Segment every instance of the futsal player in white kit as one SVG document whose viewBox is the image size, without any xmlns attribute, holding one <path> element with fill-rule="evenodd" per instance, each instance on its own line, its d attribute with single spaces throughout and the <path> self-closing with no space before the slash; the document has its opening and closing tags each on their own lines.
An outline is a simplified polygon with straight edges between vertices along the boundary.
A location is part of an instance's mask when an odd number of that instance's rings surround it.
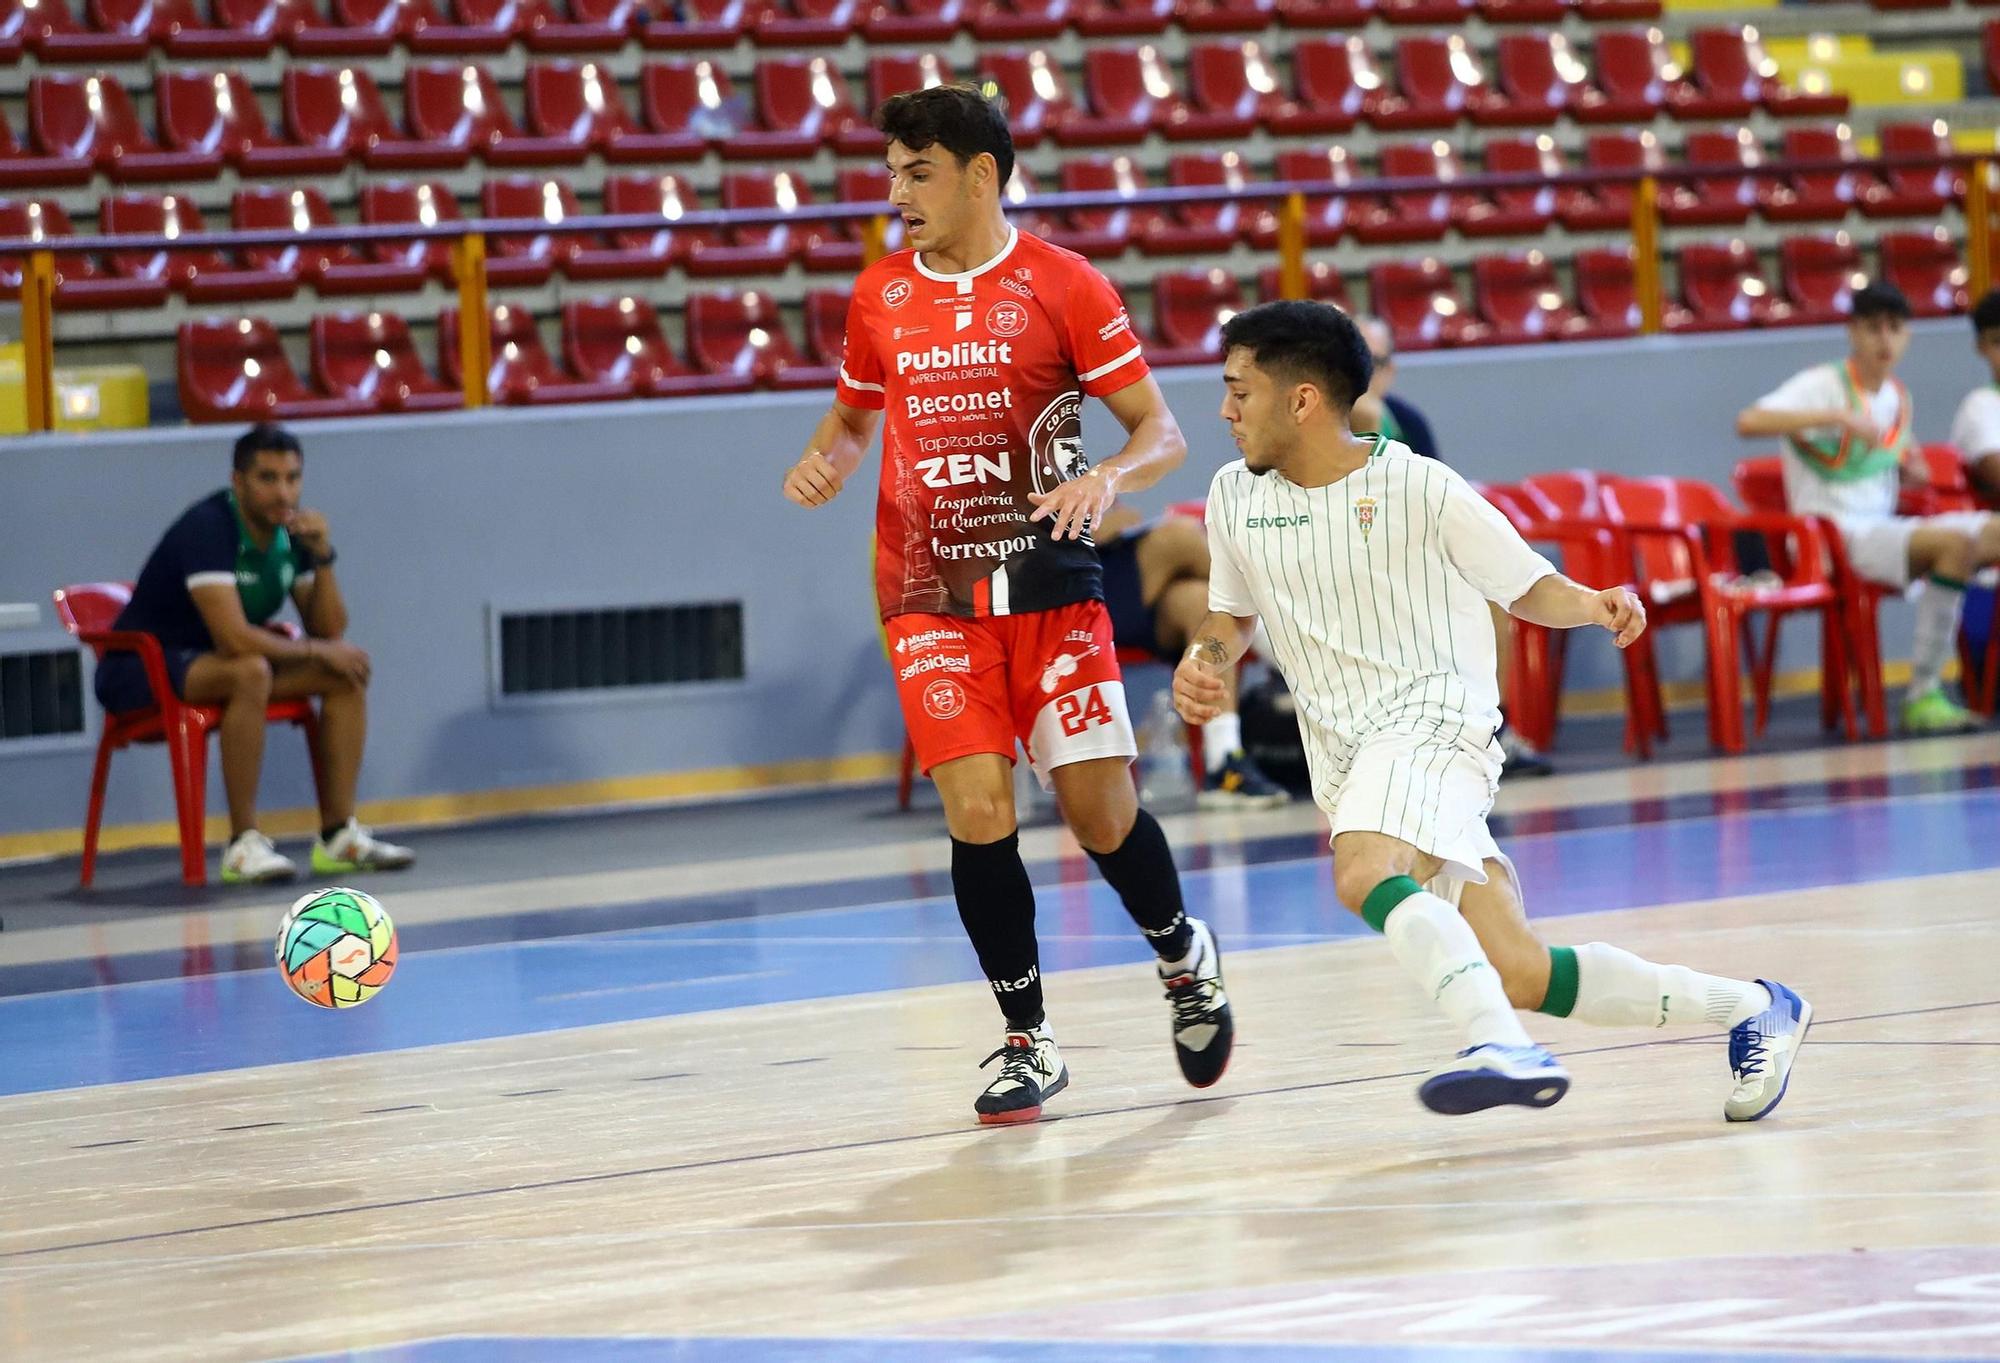
<svg viewBox="0 0 2000 1363">
<path fill-rule="evenodd" d="M 1370 383 L 1371 351 L 1348 315 L 1325 303 L 1275 301 L 1234 316 L 1223 328 L 1225 396 L 1220 410 L 1244 456 L 1218 471 L 1209 492 L 1210 613 L 1174 674 L 1175 705 L 1187 721 L 1204 722 L 1223 694 L 1219 676 L 1241 656 L 1258 617 L 1295 699 L 1316 800 L 1331 820 L 1337 897 L 1385 936 L 1393 956 L 1463 1033 L 1467 1046 L 1420 1085 L 1419 1098 L 1434 1111 L 1460 1114 L 1507 1103 L 1546 1108 L 1567 1092 L 1568 1072 L 1522 1028 L 1516 1006 L 1608 1026 L 1704 1025 L 1727 1029 L 1732 1086 L 1724 1111 L 1730 1121 L 1757 1121 L 1780 1102 L 1813 1010 L 1796 992 L 1774 981 L 1741 981 L 1650 962 L 1603 943 L 1547 948 L 1528 925 L 1513 870 L 1486 828 L 1502 762 L 1494 645 L 1487 600 L 1546 628 L 1605 627 L 1626 647 L 1647 627 L 1640 600 L 1622 587 L 1596 592 L 1562 576 L 1453 470 L 1384 437 L 1350 431 L 1351 403 Z"/>
</svg>

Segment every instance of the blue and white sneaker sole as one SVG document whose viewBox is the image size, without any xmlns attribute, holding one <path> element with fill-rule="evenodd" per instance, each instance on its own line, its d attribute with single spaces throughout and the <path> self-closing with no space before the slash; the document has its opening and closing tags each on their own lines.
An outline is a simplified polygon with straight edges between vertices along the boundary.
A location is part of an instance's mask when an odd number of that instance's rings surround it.
<svg viewBox="0 0 2000 1363">
<path fill-rule="evenodd" d="M 1783 1100 L 1788 1090 L 1791 1074 L 1810 1028 L 1814 1015 L 1811 1003 L 1800 996 L 1801 1010 L 1796 1041 L 1789 1051 L 1784 1074 L 1778 1093 L 1763 1107 L 1753 1114 L 1739 1117 L 1724 1113 L 1727 1121 L 1745 1123 L 1760 1120 L 1774 1110 Z"/>
<path fill-rule="evenodd" d="M 1559 1072 L 1526 1077 L 1513 1075 L 1497 1069 L 1483 1068 L 1454 1070 L 1433 1075 L 1420 1086 L 1418 1093 L 1421 1102 L 1432 1111 L 1446 1115 L 1463 1115 L 1505 1105 L 1547 1108 L 1559 1102 L 1566 1094 L 1570 1081 L 1566 1074 Z"/>
</svg>

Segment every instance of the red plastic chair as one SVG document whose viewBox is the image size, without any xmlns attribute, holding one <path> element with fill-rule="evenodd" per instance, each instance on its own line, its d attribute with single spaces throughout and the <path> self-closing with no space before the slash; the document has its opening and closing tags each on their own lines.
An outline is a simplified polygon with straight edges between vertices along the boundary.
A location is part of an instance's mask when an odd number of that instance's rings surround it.
<svg viewBox="0 0 2000 1363">
<path fill-rule="evenodd" d="M 782 260 L 797 259 L 807 271 L 852 273 L 860 268 L 863 253 L 860 242 L 828 222 L 802 222 L 795 225 L 779 223 L 730 229 L 732 240 L 739 246 L 764 251 Z M 722 178 L 721 207 L 732 210 L 774 209 L 791 213 L 816 201 L 804 178 L 791 170 L 733 171 Z"/>
<path fill-rule="evenodd" d="M 629 384 L 586 380 L 565 372 L 545 349 L 535 320 L 526 308 L 502 304 L 494 308 L 489 319 L 490 351 L 488 391 L 495 404 L 536 405 L 620 400 L 633 396 Z M 437 319 L 441 371 L 447 383 L 463 390 L 463 373 L 459 313 L 456 308 L 444 310 Z"/>
<path fill-rule="evenodd" d="M 1637 298 L 1634 262 L 1631 247 L 1616 248 L 1593 248 L 1578 252 L 1572 262 L 1578 305 L 1598 336 L 1624 336 L 1636 334 L 1642 322 Z"/>
<path fill-rule="evenodd" d="M 1472 268 L 1475 302 L 1481 317 L 1492 329 L 1492 341 L 1505 344 L 1583 338 L 1595 334 L 1593 325 L 1564 299 L 1552 262 L 1539 249 L 1475 258 Z"/>
<path fill-rule="evenodd" d="M 359 157 L 369 169 L 449 168 L 464 165 L 470 154 L 470 148 L 410 138 L 394 121 L 374 79 L 364 67 L 289 66 L 282 75 L 282 98 L 286 127 L 294 145 L 338 150 L 345 157 Z"/>
<path fill-rule="evenodd" d="M 192 421 L 240 423 L 271 419 L 298 419 L 366 415 L 375 411 L 372 402 L 316 392 L 301 381 L 287 357 L 276 327 L 261 318 L 183 322 L 178 330 L 177 379 L 182 407 Z"/>
<path fill-rule="evenodd" d="M 59 309 L 157 307 L 166 301 L 168 286 L 163 279 L 104 272 L 88 255 L 60 250 L 55 256 L 55 303 Z M 37 239 L 55 247 L 62 238 L 73 234 L 72 226 L 58 201 L 51 199 L 0 199 L 0 236 Z M 27 262 L 21 255 L 0 259 L 0 297 L 18 296 Z"/>
<path fill-rule="evenodd" d="M 1358 178 L 1347 147 L 1331 143 L 1322 150 L 1289 149 L 1277 153 L 1274 178 L 1280 181 L 1323 181 L 1335 185 L 1346 185 Z M 1316 196 L 1308 192 L 1306 199 L 1306 237 L 1308 247 L 1332 246 L 1345 235 L 1348 229 L 1350 211 L 1357 206 L 1370 207 L 1386 216 L 1386 207 L 1372 198 L 1345 196 Z"/>
<path fill-rule="evenodd" d="M 662 329 L 655 306 L 647 300 L 628 296 L 568 301 L 563 306 L 563 350 L 572 371 L 590 381 L 621 385 L 639 397 L 665 397 L 704 393 L 748 391 L 753 385 L 747 377 L 725 379 L 698 373 L 674 352 Z"/>
<path fill-rule="evenodd" d="M 219 251 L 199 249 L 174 250 L 150 249 L 109 254 L 108 263 L 113 274 L 132 279 L 163 280 L 192 302 L 245 301 L 289 298 L 296 292 L 299 280 L 289 272 L 247 268 Z M 134 192 L 107 197 L 100 203 L 100 227 L 103 233 L 156 236 L 201 234 L 207 230 L 195 201 L 183 195 Z"/>
<path fill-rule="evenodd" d="M 1840 721 L 1851 737 L 1856 726 L 1849 677 L 1848 619 L 1818 524 L 1782 513 L 1737 511 L 1720 490 L 1698 480 L 1666 478 L 1608 478 L 1599 489 L 1604 519 L 1628 537 L 1653 626 L 1696 625 L 1705 630 L 1709 734 L 1712 745 L 1728 753 L 1741 752 L 1745 745 L 1741 709 L 1742 650 L 1748 652 L 1755 699 L 1755 732 L 1761 736 L 1767 723 L 1780 624 L 1786 614 L 1818 612 L 1822 644 L 1822 716 Z M 1739 529 L 1760 533 L 1782 586 L 1755 589 L 1740 583 L 1732 538 Z M 1763 648 L 1758 650 L 1750 630 L 1751 619 L 1761 611 L 1767 619 Z"/>
<path fill-rule="evenodd" d="M 199 153 L 220 152 L 242 175 L 326 175 L 341 170 L 347 162 L 347 151 L 324 145 L 296 145 L 274 134 L 267 125 L 260 105 L 247 79 L 237 70 L 214 72 L 186 69 L 161 72 L 155 88 L 161 131 L 174 150 Z"/>
<path fill-rule="evenodd" d="M 365 402 L 383 412 L 416 412 L 450 410 L 462 406 L 462 392 L 445 387 L 425 366 L 418 355 L 406 320 L 398 314 L 375 311 L 315 315 L 310 324 L 310 370 L 317 383 L 328 393 Z"/>
<path fill-rule="evenodd" d="M 524 106 L 527 125 L 535 135 L 586 144 L 613 163 L 700 159 L 706 140 L 691 131 L 653 132 L 643 127 L 625 105 L 616 80 L 608 68 L 595 62 L 556 61 L 532 64 L 526 73 Z"/>
<path fill-rule="evenodd" d="M 1785 324 L 1791 320 L 1791 307 L 1765 279 L 1755 251 L 1740 239 L 1721 243 L 1694 243 L 1682 248 L 1679 257 L 1680 284 L 1687 312 L 1666 322 L 1669 329 L 1679 331 L 1712 331 Z"/>
<path fill-rule="evenodd" d="M 1490 339 L 1489 329 L 1475 317 L 1459 293 L 1450 268 L 1431 256 L 1419 260 L 1382 262 L 1369 267 L 1370 289 L 1374 309 L 1390 326 L 1400 350 L 1417 350 L 1480 344 Z"/>
<path fill-rule="evenodd" d="M 1484 122 L 1501 118 L 1505 103 L 1488 82 L 1474 52 L 1461 34 L 1408 37 L 1398 40 L 1396 51 L 1396 92 L 1385 95 L 1370 116 L 1371 123 L 1383 130 L 1439 129 L 1451 127 L 1463 117 Z"/>
<path fill-rule="evenodd" d="M 1221 358 L 1221 328 L 1226 320 L 1246 307 L 1240 284 L 1229 272 L 1219 267 L 1204 271 L 1173 272 L 1159 276 L 1154 281 L 1155 309 L 1154 327 L 1160 343 L 1147 349 L 1150 362 L 1158 366 L 1215 362 Z"/>
<path fill-rule="evenodd" d="M 1843 231 L 1830 234 L 1788 238 L 1780 243 L 1779 256 L 1782 287 L 1792 306 L 1791 322 L 1801 324 L 1822 324 L 1843 321 L 1851 309 L 1852 292 L 1866 278 L 1861 268 L 1860 253 L 1847 232 Z"/>
<path fill-rule="evenodd" d="M 31 77 L 28 93 L 29 126 L 33 145 L 45 154 L 61 158 L 86 160 L 118 182 L 211 179 L 220 171 L 222 153 L 162 150 L 140 123 L 129 93 L 111 76 L 44 73 Z"/>
<path fill-rule="evenodd" d="M 1272 131 L 1276 134 L 1319 131 L 1342 132 L 1351 130 L 1361 118 L 1370 117 L 1382 99 L 1383 85 L 1370 52 L 1358 34 L 1343 38 L 1314 38 L 1297 41 L 1292 56 L 1295 95 L 1304 121 L 1292 122 L 1282 117 L 1273 120 Z"/>
<path fill-rule="evenodd" d="M 1965 311 L 1970 305 L 1968 271 L 1948 228 L 1940 224 L 1926 232 L 1883 233 L 1877 244 L 1884 278 L 1902 291 L 1909 300 L 1914 314 L 1920 317 L 1948 315 Z"/>
<path fill-rule="evenodd" d="M 158 704 L 141 710 L 106 715 L 92 775 L 82 853 L 80 885 L 92 885 L 111 754 L 134 743 L 163 742 L 167 747 L 176 800 L 183 883 L 198 888 L 206 883 L 205 828 L 208 734 L 221 723 L 221 708 L 187 704 L 172 693 L 159 640 L 148 634 L 112 629 L 117 616 L 131 598 L 131 584 L 116 581 L 69 585 L 52 593 L 55 613 L 68 632 L 90 648 L 100 663 L 107 651 L 128 650 L 139 654 Z M 290 723 L 304 730 L 317 791 L 322 785 L 317 714 L 309 700 L 276 700 L 267 707 L 267 723 Z"/>
<path fill-rule="evenodd" d="M 688 300 L 686 313 L 690 357 L 698 368 L 710 375 L 748 377 L 759 386 L 783 390 L 832 386 L 837 375 L 834 367 L 810 364 L 797 348 L 769 293 L 755 292 L 722 292 L 694 295 Z"/>
<path fill-rule="evenodd" d="M 774 131 L 801 136 L 831 145 L 838 154 L 881 156 L 885 138 L 859 112 L 838 63 L 824 56 L 767 59 L 759 63 L 755 77 L 757 103 L 764 125 Z"/>
<path fill-rule="evenodd" d="M 1758 201 L 1758 186 L 1753 174 L 1705 178 L 1683 185 L 1662 187 L 1660 206 L 1661 221 L 1671 226 L 1702 225 L 1739 225 L 1747 221 Z M 1691 131 L 1684 144 L 1684 160 L 1692 167 L 1753 170 L 1762 164 L 1761 148 L 1750 128 Z"/>
<path fill-rule="evenodd" d="M 1966 192 L 1963 174 L 1951 165 L 1890 167 L 1883 172 L 1883 182 L 1867 188 L 1862 201 L 1863 212 L 1871 216 L 1920 217 L 1935 216 Z M 1882 156 L 1889 158 L 1952 154 L 1955 150 L 1947 123 L 1942 118 L 1922 122 L 1884 123 L 1878 129 Z"/>
<path fill-rule="evenodd" d="M 1758 189 L 1758 210 L 1765 219 L 1776 222 L 1838 222 L 1879 183 L 1870 172 L 1845 168 L 1836 170 L 1795 172 L 1780 181 L 1763 183 Z M 1852 162 L 1859 159 L 1850 128 L 1845 124 L 1788 128 L 1782 139 L 1783 159 L 1791 161 L 1831 161 Z"/>
<path fill-rule="evenodd" d="M 1026 51 L 1008 50 L 982 54 L 982 76 L 995 82 L 1006 102 L 1010 129 L 1018 147 L 1033 147 L 1052 134 L 1066 146 L 1089 140 L 1105 144 L 1140 141 L 1145 134 L 1142 128 L 1124 129 L 1121 124 L 1117 136 L 1086 138 L 1064 133 L 1071 121 L 1087 116 L 1075 95 L 1061 64 L 1045 49 L 1037 48 Z"/>
<path fill-rule="evenodd" d="M 791 0 L 787 10 L 770 9 L 759 16 L 754 25 L 754 39 L 761 48 L 841 45 L 866 15 L 866 6 L 859 0 Z"/>
<path fill-rule="evenodd" d="M 1848 95 L 1830 92 L 1815 94 L 1786 87 L 1778 77 L 1776 63 L 1767 55 L 1756 28 L 1740 24 L 1722 28 L 1697 28 L 1688 35 L 1695 78 L 1703 90 L 1718 98 L 1752 100 L 1776 116 L 1844 115 L 1849 107 Z"/>
</svg>

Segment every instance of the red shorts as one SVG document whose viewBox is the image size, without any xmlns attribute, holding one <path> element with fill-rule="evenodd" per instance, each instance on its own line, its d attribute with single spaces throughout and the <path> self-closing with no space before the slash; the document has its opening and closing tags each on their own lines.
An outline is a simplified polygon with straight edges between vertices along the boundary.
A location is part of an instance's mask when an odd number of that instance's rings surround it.
<svg viewBox="0 0 2000 1363">
<path fill-rule="evenodd" d="M 1136 746 L 1114 648 L 1110 616 L 1102 602 L 1090 601 L 1017 615 L 965 618 L 932 614 L 901 614 L 884 622 L 901 705 L 921 770 L 976 753 L 997 753 L 1012 759 L 1017 739 L 1024 743 L 1039 774 L 1075 762 L 1105 757 L 1134 758 Z"/>
</svg>

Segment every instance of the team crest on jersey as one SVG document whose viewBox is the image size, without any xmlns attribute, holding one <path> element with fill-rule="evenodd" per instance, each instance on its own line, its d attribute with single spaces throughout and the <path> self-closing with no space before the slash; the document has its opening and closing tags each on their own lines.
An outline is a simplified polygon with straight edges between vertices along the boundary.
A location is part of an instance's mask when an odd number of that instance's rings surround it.
<svg viewBox="0 0 2000 1363">
<path fill-rule="evenodd" d="M 966 709 L 966 694 L 956 681 L 945 678 L 941 678 L 928 683 L 922 695 L 922 704 L 927 714 L 938 721 L 950 721 Z"/>
<path fill-rule="evenodd" d="M 913 293 L 913 286 L 908 279 L 895 279 L 888 282 L 883 288 L 882 297 L 884 304 L 891 309 L 898 308 L 908 302 Z"/>
<path fill-rule="evenodd" d="M 997 337 L 1013 337 L 1019 335 L 1027 328 L 1029 319 L 1027 309 L 1020 303 L 1009 300 L 1000 300 L 991 307 L 986 317 L 986 324 L 990 333 Z"/>
<path fill-rule="evenodd" d="M 1368 496 L 1363 496 L 1355 499 L 1354 510 L 1357 524 L 1366 542 L 1375 523 L 1377 502 L 1375 498 Z"/>
</svg>

